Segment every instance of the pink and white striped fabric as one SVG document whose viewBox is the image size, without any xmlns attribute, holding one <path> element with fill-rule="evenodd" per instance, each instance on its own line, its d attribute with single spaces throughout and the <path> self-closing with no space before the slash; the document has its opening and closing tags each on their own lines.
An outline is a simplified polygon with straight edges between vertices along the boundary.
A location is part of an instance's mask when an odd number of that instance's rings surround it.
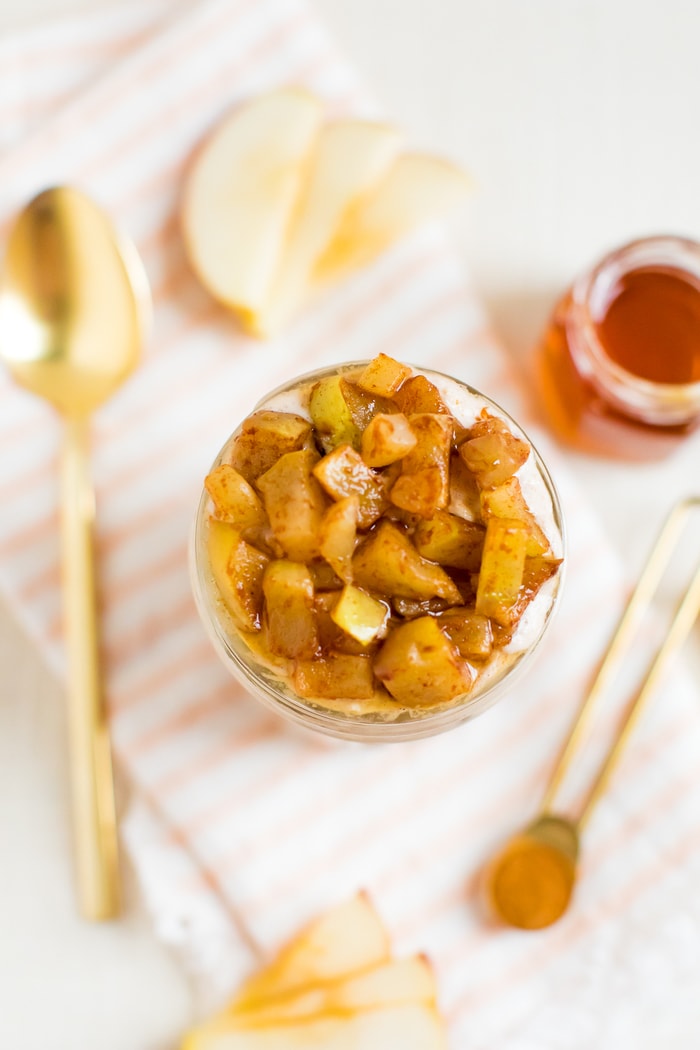
<svg viewBox="0 0 700 1050">
<path fill-rule="evenodd" d="M 180 949 L 208 1005 L 223 997 L 257 960 L 323 907 L 364 886 L 372 893 L 400 951 L 427 950 L 436 966 L 454 1050 L 517 1050 L 692 1045 L 700 1023 L 695 1000 L 700 958 L 700 718 L 681 676 L 646 718 L 586 837 L 581 885 L 569 916 L 551 930 L 529 935 L 493 928 L 481 910 L 478 873 L 500 841 L 533 813 L 551 763 L 624 600 L 625 588 L 615 559 L 556 450 L 538 437 L 561 492 L 569 533 L 568 579 L 562 608 L 537 660 L 508 699 L 473 723 L 433 740 L 385 747 L 348 745 L 303 737 L 252 702 L 219 664 L 196 617 L 188 584 L 186 544 L 201 479 L 228 432 L 270 386 L 317 365 L 387 353 L 452 373 L 484 390 L 522 419 L 527 413 L 504 354 L 496 344 L 455 254 L 439 229 L 410 238 L 318 305 L 283 338 L 264 346 L 247 339 L 198 286 L 185 264 L 176 215 L 183 173 L 195 144 L 229 107 L 250 95 L 281 83 L 303 84 L 326 98 L 331 112 L 373 112 L 366 94 L 302 0 L 204 0 L 192 6 L 149 0 L 37 27 L 0 42 L 0 227 L 3 239 L 16 209 L 42 186 L 70 180 L 94 196 L 134 239 L 147 266 L 156 306 L 154 335 L 139 372 L 95 418 L 94 436 L 108 697 L 116 758 L 133 788 L 123 834 L 159 935 Z M 0 381 L 0 493 L 0 588 L 55 672 L 62 673 L 56 466 L 59 426 L 51 411 L 1 376 Z M 616 718 L 613 703 L 599 722 L 600 739 Z"/>
</svg>

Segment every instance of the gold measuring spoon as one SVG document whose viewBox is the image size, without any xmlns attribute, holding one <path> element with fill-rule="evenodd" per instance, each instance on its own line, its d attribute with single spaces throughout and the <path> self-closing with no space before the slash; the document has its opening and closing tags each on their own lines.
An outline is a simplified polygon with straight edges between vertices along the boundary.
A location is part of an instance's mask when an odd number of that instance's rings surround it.
<svg viewBox="0 0 700 1050">
<path fill-rule="evenodd" d="M 550 925 L 560 918 L 567 908 L 574 888 L 581 832 L 608 783 L 645 703 L 656 688 L 670 660 L 684 642 L 700 612 L 700 565 L 696 570 L 679 604 L 664 641 L 652 661 L 640 689 L 630 702 L 617 733 L 583 801 L 577 819 L 572 819 L 553 813 L 555 797 L 580 746 L 596 701 L 611 680 L 619 661 L 660 583 L 689 513 L 700 504 L 700 498 L 692 497 L 676 505 L 663 526 L 598 672 L 582 706 L 548 784 L 538 818 L 510 841 L 489 867 L 487 877 L 490 900 L 495 913 L 509 925 L 526 929 L 539 929 Z"/>
<path fill-rule="evenodd" d="M 61 475 L 62 543 L 65 624 L 68 665 L 68 718 L 72 803 L 79 898 L 84 917 L 95 920 L 115 917 L 120 907 L 116 823 L 109 737 L 101 687 L 93 541 L 95 502 L 89 471 L 89 416 L 113 393 L 137 365 L 150 306 L 147 280 L 134 246 L 118 237 L 104 213 L 87 197 L 71 187 L 55 187 L 38 194 L 18 216 L 10 234 L 0 292 L 0 355 L 20 385 L 52 403 L 64 418 L 65 428 Z"/>
</svg>

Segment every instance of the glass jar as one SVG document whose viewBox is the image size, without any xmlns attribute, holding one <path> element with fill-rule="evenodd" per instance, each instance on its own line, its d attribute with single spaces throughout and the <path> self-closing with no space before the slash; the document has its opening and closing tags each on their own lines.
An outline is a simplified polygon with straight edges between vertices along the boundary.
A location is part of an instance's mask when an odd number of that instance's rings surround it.
<svg viewBox="0 0 700 1050">
<path fill-rule="evenodd" d="M 424 738 L 455 727 L 488 708 L 511 687 L 515 678 L 537 650 L 555 611 L 562 585 L 564 564 L 542 589 L 541 620 L 532 617 L 524 650 L 507 655 L 501 663 L 480 677 L 471 692 L 437 708 L 424 707 L 407 710 L 385 696 L 374 701 L 312 701 L 299 697 L 285 678 L 266 659 L 249 634 L 247 642 L 236 629 L 223 604 L 213 578 L 207 550 L 207 528 L 213 504 L 204 488 L 197 508 L 190 546 L 190 573 L 196 605 L 211 642 L 230 673 L 240 681 L 253 696 L 284 717 L 308 729 L 319 731 L 333 737 L 364 742 L 385 742 Z M 479 405 L 505 420 L 513 433 L 527 441 L 531 447 L 529 485 L 538 488 L 549 526 L 548 534 L 555 556 L 564 557 L 563 519 L 557 492 L 548 470 L 528 437 L 503 409 L 466 384 L 429 370 L 416 370 L 438 385 L 448 383 L 461 399 L 480 398 Z M 361 369 L 368 362 L 353 362 L 303 375 L 272 391 L 251 410 L 271 409 L 300 412 L 296 393 L 329 375 Z M 226 441 L 210 470 L 227 460 L 239 427 Z"/>
<path fill-rule="evenodd" d="M 583 451 L 632 460 L 659 459 L 670 452 L 700 421 L 700 243 L 676 237 L 660 236 L 637 240 L 614 251 L 576 281 L 556 307 L 538 356 L 538 380 L 544 407 L 555 432 L 565 442 Z"/>
</svg>

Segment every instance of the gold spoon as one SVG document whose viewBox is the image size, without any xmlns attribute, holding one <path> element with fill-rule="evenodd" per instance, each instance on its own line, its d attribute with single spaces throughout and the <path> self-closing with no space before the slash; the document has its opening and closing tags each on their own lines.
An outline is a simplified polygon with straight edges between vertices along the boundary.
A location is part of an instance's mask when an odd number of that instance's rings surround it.
<svg viewBox="0 0 700 1050">
<path fill-rule="evenodd" d="M 101 685 L 93 542 L 95 499 L 89 472 L 89 417 L 117 388 L 136 367 L 151 306 L 147 280 L 135 248 L 117 236 L 105 214 L 87 197 L 71 187 L 55 187 L 38 194 L 19 215 L 10 233 L 0 293 L 0 354 L 20 385 L 51 402 L 64 418 L 65 432 L 61 469 L 62 549 L 68 676 L 68 718 L 72 803 L 79 898 L 84 917 L 95 920 L 115 917 L 120 907 L 117 837 L 110 746 Z"/>
<path fill-rule="evenodd" d="M 651 663 L 641 687 L 629 704 L 617 733 L 583 801 L 577 818 L 573 819 L 552 813 L 556 795 L 579 747 L 597 699 L 610 680 L 661 580 L 690 511 L 700 505 L 700 496 L 681 501 L 675 506 L 662 528 L 632 596 L 552 774 L 537 818 L 519 834 L 512 838 L 489 866 L 487 879 L 490 902 L 497 916 L 509 925 L 525 929 L 540 929 L 557 921 L 567 909 L 575 883 L 581 831 L 606 787 L 645 703 L 656 687 L 670 660 L 685 640 L 700 612 L 700 565 L 692 578 L 681 600 L 663 643 Z"/>
</svg>

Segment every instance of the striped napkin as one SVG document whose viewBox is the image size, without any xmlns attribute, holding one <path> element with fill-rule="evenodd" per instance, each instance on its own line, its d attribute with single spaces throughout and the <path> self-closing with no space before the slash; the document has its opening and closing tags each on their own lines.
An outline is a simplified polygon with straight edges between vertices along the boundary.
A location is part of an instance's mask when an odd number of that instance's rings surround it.
<svg viewBox="0 0 700 1050">
<path fill-rule="evenodd" d="M 361 887 L 369 889 L 388 925 L 397 951 L 427 950 L 436 965 L 453 1047 L 490 1050 L 696 1046 L 700 1022 L 695 1001 L 700 957 L 700 721 L 681 674 L 645 719 L 586 836 L 582 878 L 573 909 L 555 928 L 531 934 L 493 928 L 481 910 L 478 872 L 505 836 L 532 815 L 549 769 L 626 595 L 619 565 L 560 457 L 542 435 L 536 438 L 558 482 L 568 526 L 568 577 L 561 609 L 536 660 L 509 697 L 471 724 L 431 740 L 386 746 L 344 744 L 301 735 L 252 701 L 219 664 L 196 617 L 188 582 L 185 548 L 202 477 L 229 432 L 268 388 L 314 366 L 385 353 L 448 372 L 482 389 L 529 425 L 521 393 L 454 252 L 439 228 L 411 237 L 304 315 L 285 337 L 264 346 L 254 342 L 199 288 L 185 264 L 176 215 L 184 171 L 194 146 L 232 104 L 283 82 L 302 84 L 326 98 L 331 112 L 375 113 L 373 104 L 302 0 L 208 0 L 176 9 L 164 0 L 149 0 L 41 26 L 1 41 L 0 237 L 25 199 L 48 184 L 70 180 L 94 196 L 135 240 L 148 271 L 155 299 L 155 329 L 140 370 L 94 419 L 94 468 L 99 504 L 98 555 L 104 602 L 105 671 L 116 761 L 133 787 L 123 835 L 158 935 L 181 952 L 207 1010 L 310 916 Z M 0 493 L 0 588 L 55 673 L 63 674 L 57 523 L 57 421 L 48 407 L 20 391 L 0 375 Z M 601 717 L 596 739 L 603 740 L 616 715 L 612 702 Z"/>
</svg>

